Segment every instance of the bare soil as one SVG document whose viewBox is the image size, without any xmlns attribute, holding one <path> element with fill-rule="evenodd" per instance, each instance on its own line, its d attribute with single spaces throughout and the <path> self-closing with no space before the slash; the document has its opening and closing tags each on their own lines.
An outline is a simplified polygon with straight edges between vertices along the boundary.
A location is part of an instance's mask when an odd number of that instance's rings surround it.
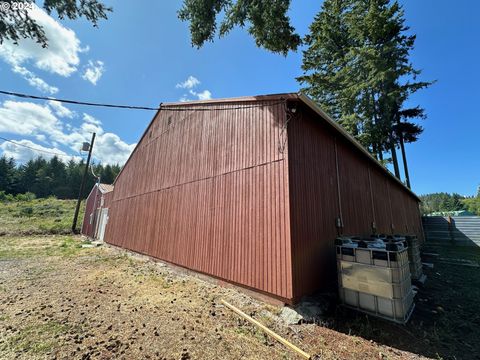
<svg viewBox="0 0 480 360">
<path fill-rule="evenodd" d="M 441 347 L 433 340 L 431 320 L 439 327 L 453 302 L 446 305 L 437 300 L 444 288 L 430 288 L 425 307 L 420 306 L 419 317 L 406 327 L 395 325 L 334 306 L 321 324 L 286 325 L 278 316 L 281 309 L 256 300 L 234 289 L 221 287 L 194 276 L 181 273 L 162 263 L 150 261 L 110 247 L 81 248 L 81 237 L 57 236 L 0 237 L 0 359 L 277 359 L 297 359 L 296 355 L 220 304 L 220 298 L 228 301 L 317 358 L 326 359 L 423 359 L 422 355 L 448 358 L 452 355 L 445 348 L 458 352 L 460 347 Z M 467 354 L 475 354 L 475 335 L 469 335 L 462 344 Z M 436 313 L 427 313 L 438 306 L 444 307 Z M 457 358 L 471 358 L 456 352 Z M 443 332 L 435 337 L 441 341 Z M 435 279 L 431 284 L 440 285 Z"/>
</svg>

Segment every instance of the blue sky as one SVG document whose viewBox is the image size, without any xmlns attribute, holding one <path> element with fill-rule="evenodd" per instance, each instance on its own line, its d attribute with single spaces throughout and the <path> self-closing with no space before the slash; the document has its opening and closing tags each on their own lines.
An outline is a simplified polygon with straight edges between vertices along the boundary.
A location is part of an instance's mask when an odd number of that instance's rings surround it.
<svg viewBox="0 0 480 360">
<path fill-rule="evenodd" d="M 199 50 L 190 46 L 188 26 L 177 19 L 176 13 L 182 1 L 106 1 L 115 8 L 108 21 L 102 21 L 99 29 L 84 20 L 57 22 L 40 14 L 52 35 L 50 48 L 46 52 L 25 41 L 17 48 L 7 44 L 0 46 L 0 89 L 78 100 L 151 106 L 156 106 L 161 102 L 177 101 L 183 97 L 194 99 L 211 96 L 215 98 L 297 91 L 299 87 L 294 78 L 301 74 L 301 52 L 289 54 L 286 58 L 257 48 L 247 32 L 239 29 Z M 412 55 L 413 65 L 423 70 L 422 80 L 437 80 L 436 85 L 412 96 L 412 104 L 419 104 L 427 109 L 428 119 L 420 122 L 426 130 L 418 142 L 407 147 L 413 190 L 419 194 L 441 191 L 472 195 L 480 183 L 480 152 L 478 146 L 480 126 L 477 104 L 480 100 L 478 60 L 480 54 L 478 17 L 480 3 L 465 0 L 452 3 L 445 0 L 399 1 L 404 5 L 407 23 L 417 35 L 416 47 Z M 22 142 L 27 145 L 78 156 L 79 143 L 89 137 L 89 131 L 95 130 L 100 134 L 95 154 L 97 161 L 110 162 L 124 161 L 151 119 L 152 112 L 87 108 L 71 105 L 64 109 L 46 102 L 30 101 L 0 96 L 0 136 Z M 290 15 L 293 24 L 301 35 L 305 34 L 315 14 L 320 10 L 321 2 L 293 0 Z M 36 154 L 32 151 L 6 143 L 0 146 L 0 151 L 23 161 Z M 191 89 L 176 86 L 187 80 L 191 75 L 200 82 Z"/>
</svg>

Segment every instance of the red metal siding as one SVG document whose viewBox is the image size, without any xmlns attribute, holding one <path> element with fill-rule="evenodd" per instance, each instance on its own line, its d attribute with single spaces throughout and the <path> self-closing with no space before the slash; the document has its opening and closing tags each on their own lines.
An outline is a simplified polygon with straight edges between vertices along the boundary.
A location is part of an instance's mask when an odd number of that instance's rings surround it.
<svg viewBox="0 0 480 360">
<path fill-rule="evenodd" d="M 378 232 L 388 234 L 395 233 L 414 233 L 422 237 L 421 225 L 417 199 L 383 171 L 349 142 L 335 129 L 311 110 L 301 106 L 295 118 L 290 121 L 288 130 L 290 203 L 294 297 L 297 301 L 302 296 L 323 288 L 335 279 L 334 239 L 337 235 L 336 219 L 342 217 L 343 234 L 354 235 L 369 235 L 372 231 L 372 225 L 374 221 Z"/>
<path fill-rule="evenodd" d="M 86 200 L 85 208 L 85 212 L 83 221 L 81 233 L 86 236 L 93 238 L 95 237 L 95 232 L 98 213 L 96 210 L 99 208 L 109 208 L 110 205 L 113 199 L 113 190 L 106 193 L 102 193 L 98 188 L 97 184 L 95 184 Z M 90 220 L 91 214 L 93 214 L 92 222 L 90 225 Z M 103 199 L 103 206 L 102 203 L 102 197 Z"/>
<path fill-rule="evenodd" d="M 285 121 L 284 105 L 277 100 L 263 102 L 253 101 L 229 103 L 212 103 L 204 105 L 220 110 L 204 111 L 173 111 L 165 109 L 159 112 L 115 183 L 114 199 L 110 210 L 105 239 L 109 243 L 165 260 L 181 266 L 264 292 L 287 301 L 292 298 L 292 289 L 287 150 L 280 152 L 278 146 L 285 141 L 286 133 L 281 131 Z M 182 105 L 185 110 L 190 105 Z"/>
<path fill-rule="evenodd" d="M 419 206 L 419 202 L 411 197 L 404 197 L 405 206 L 407 214 L 408 233 L 416 234 L 422 242 L 424 240 L 424 236 L 422 223 L 420 211 Z"/>
<path fill-rule="evenodd" d="M 335 139 L 326 127 L 325 123 L 308 119 L 313 114 L 299 110 L 297 115 L 289 122 L 288 129 L 289 162 L 290 206 L 294 295 L 297 301 L 302 295 L 310 293 L 314 290 L 325 287 L 330 279 L 334 278 L 335 264 L 332 260 L 334 252 L 334 240 L 337 235 L 335 224 L 336 218 L 340 216 L 337 186 L 337 175 L 335 155 Z"/>
<path fill-rule="evenodd" d="M 389 200 L 389 188 L 391 181 L 378 169 L 371 167 L 370 168 L 371 187 L 375 190 L 372 192 L 373 198 L 374 219 L 376 227 L 378 233 L 388 234 L 391 233 L 392 215 L 391 204 Z"/>
<path fill-rule="evenodd" d="M 95 218 L 95 213 L 96 207 L 98 207 L 100 203 L 100 198 L 101 194 L 96 184 L 92 189 L 89 195 L 86 200 L 85 208 L 85 212 L 83 221 L 81 233 L 86 236 L 90 237 L 94 237 L 95 227 L 95 220 L 93 217 L 91 225 L 90 223 L 90 217 L 92 213 Z"/>
<path fill-rule="evenodd" d="M 110 191 L 110 192 L 103 194 L 104 201 L 103 206 L 103 208 L 109 208 L 111 203 L 112 203 L 113 199 L 113 191 Z"/>
<path fill-rule="evenodd" d="M 334 240 L 337 235 L 336 220 L 342 218 L 344 234 L 370 234 L 373 222 L 380 233 L 413 232 L 422 237 L 417 199 L 381 169 L 355 146 L 337 129 L 300 101 L 298 112 L 288 121 L 288 132 L 284 129 L 287 122 L 284 104 L 277 98 L 211 102 L 204 104 L 183 104 L 179 112 L 166 107 L 157 114 L 116 181 L 105 236 L 107 242 L 266 293 L 289 302 L 323 287 L 335 278 Z M 198 107 L 211 107 L 209 111 L 194 110 Z M 291 101 L 299 98 L 295 95 L 286 95 Z"/>
<path fill-rule="evenodd" d="M 372 191 L 370 187 L 370 180 L 369 176 L 370 168 L 368 162 L 364 160 L 362 154 L 352 148 L 351 144 L 342 139 L 337 139 L 337 155 L 339 170 L 339 180 L 342 211 L 343 232 L 346 234 L 364 234 L 371 233 L 371 226 L 374 219 L 372 201 Z"/>
</svg>

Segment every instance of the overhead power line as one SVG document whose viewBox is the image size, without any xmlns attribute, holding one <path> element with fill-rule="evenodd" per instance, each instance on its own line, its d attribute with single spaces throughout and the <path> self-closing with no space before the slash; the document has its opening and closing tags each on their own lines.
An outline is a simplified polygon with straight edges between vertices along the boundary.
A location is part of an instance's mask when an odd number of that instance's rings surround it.
<svg viewBox="0 0 480 360">
<path fill-rule="evenodd" d="M 0 93 L 3 94 L 18 97 L 30 99 L 41 100 L 55 101 L 65 103 L 80 105 L 93 106 L 98 107 L 119 108 L 126 109 L 145 110 L 158 111 L 160 108 L 144 107 L 140 106 L 120 105 L 109 104 L 99 103 L 85 102 L 72 100 L 47 97 L 38 96 L 20 93 L 0 90 Z"/>
<path fill-rule="evenodd" d="M 284 103 L 285 99 L 277 102 L 268 102 L 249 105 L 227 106 L 220 107 L 218 106 L 207 106 L 189 105 L 187 101 L 186 105 L 189 106 L 173 105 L 161 105 L 157 108 L 149 107 L 125 105 L 112 104 L 88 102 L 48 97 L 38 96 L 15 92 L 0 90 L 0 94 L 29 99 L 40 100 L 54 101 L 71 104 L 78 105 L 99 107 L 116 108 L 124 109 L 156 111 L 161 110 L 186 112 L 191 111 L 214 111 L 237 110 L 273 106 Z"/>
<path fill-rule="evenodd" d="M 64 154 L 50 151 L 36 148 L 20 143 L 17 142 L 0 136 L 0 139 L 13 144 L 17 146 L 21 146 L 38 152 L 41 152 L 58 156 L 69 157 L 75 157 L 72 155 Z"/>
</svg>

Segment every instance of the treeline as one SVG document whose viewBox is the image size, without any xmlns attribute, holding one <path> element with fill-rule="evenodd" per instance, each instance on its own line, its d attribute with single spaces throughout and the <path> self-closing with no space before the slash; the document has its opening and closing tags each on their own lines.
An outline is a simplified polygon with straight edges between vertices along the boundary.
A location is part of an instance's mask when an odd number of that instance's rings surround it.
<svg viewBox="0 0 480 360">
<path fill-rule="evenodd" d="M 85 167 L 85 161 L 76 162 L 72 160 L 67 163 L 62 162 L 56 156 L 48 160 L 41 157 L 31 160 L 24 164 L 18 164 L 13 158 L 7 159 L 5 156 L 0 159 L 0 192 L 13 195 L 21 194 L 29 192 L 34 194 L 38 198 L 43 198 L 51 196 L 55 196 L 61 199 L 73 199 L 77 198 Z M 92 165 L 94 174 L 100 177 L 102 183 L 112 184 L 121 169 L 119 165 L 94 165 Z M 89 193 L 97 180 L 92 173 L 92 171 L 89 171 L 84 191 L 82 195 L 84 199 Z"/>
<path fill-rule="evenodd" d="M 451 194 L 442 192 L 443 193 L 434 193 L 420 196 L 421 202 L 421 211 L 424 215 L 436 212 L 446 212 L 466 210 L 480 216 L 480 187 L 476 197 L 465 197 L 456 193 Z"/>
</svg>

